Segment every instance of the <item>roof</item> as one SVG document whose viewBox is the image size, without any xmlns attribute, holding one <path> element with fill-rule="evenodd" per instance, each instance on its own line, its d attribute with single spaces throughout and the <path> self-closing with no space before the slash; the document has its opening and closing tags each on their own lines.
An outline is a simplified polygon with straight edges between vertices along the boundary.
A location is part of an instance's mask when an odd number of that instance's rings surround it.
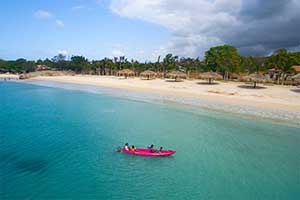
<svg viewBox="0 0 300 200">
<path fill-rule="evenodd" d="M 199 78 L 208 79 L 222 79 L 223 77 L 219 74 L 215 72 L 206 72 L 199 74 Z"/>
<path fill-rule="evenodd" d="M 291 67 L 294 71 L 299 72 L 300 72 L 300 66 L 293 66 Z"/>
<path fill-rule="evenodd" d="M 253 81 L 263 81 L 267 79 L 266 76 L 262 75 L 264 74 L 257 73 L 253 73 L 243 78 L 244 80 Z"/>
<path fill-rule="evenodd" d="M 143 72 L 139 75 L 144 76 L 156 76 L 157 74 L 157 73 L 150 70 L 147 70 Z"/>
<path fill-rule="evenodd" d="M 128 69 L 124 69 L 119 71 L 116 73 L 119 75 L 133 75 L 136 73 L 132 70 Z"/>
</svg>

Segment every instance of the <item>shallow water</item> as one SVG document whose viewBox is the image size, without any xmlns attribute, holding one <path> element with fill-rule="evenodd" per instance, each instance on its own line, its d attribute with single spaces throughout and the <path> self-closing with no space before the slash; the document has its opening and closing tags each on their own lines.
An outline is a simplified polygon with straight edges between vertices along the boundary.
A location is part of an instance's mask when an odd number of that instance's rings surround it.
<svg viewBox="0 0 300 200">
<path fill-rule="evenodd" d="M 253 120 L 199 109 L 195 110 L 123 99 L 110 96 L 79 91 L 45 87 L 11 82 L 0 82 L 0 199 L 300 199 L 300 128 L 264 120 Z M 178 151 L 174 156 L 163 158 L 133 156 L 115 152 L 115 147 L 126 142 L 140 146 L 145 146 L 153 143 Z"/>
<path fill-rule="evenodd" d="M 60 88 L 72 90 L 78 90 L 87 92 L 124 98 L 132 100 L 136 100 L 140 101 L 153 103 L 157 104 L 158 103 L 170 106 L 178 106 L 182 108 L 184 106 L 190 110 L 198 110 L 198 108 L 207 109 L 211 111 L 226 112 L 227 114 L 232 113 L 240 115 L 242 117 L 249 117 L 254 118 L 259 117 L 259 120 L 263 119 L 270 119 L 278 122 L 292 124 L 296 126 L 300 127 L 300 111 L 285 111 L 276 109 L 264 108 L 258 108 L 254 106 L 250 105 L 241 105 L 224 103 L 217 101 L 211 101 L 199 98 L 189 97 L 182 97 L 171 95 L 165 95 L 157 93 L 138 91 L 131 90 L 125 89 L 121 89 L 106 87 L 102 87 L 90 85 L 75 84 L 63 83 L 51 81 L 27 80 L 23 83 L 26 83 L 49 87 Z"/>
</svg>

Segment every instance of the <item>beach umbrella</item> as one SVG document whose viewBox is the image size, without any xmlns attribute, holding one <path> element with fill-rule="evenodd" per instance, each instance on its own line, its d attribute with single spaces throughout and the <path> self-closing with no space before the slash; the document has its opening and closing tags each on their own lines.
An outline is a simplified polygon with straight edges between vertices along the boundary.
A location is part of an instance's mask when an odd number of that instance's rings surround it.
<svg viewBox="0 0 300 200">
<path fill-rule="evenodd" d="M 155 78 L 157 75 L 157 73 L 150 70 L 147 70 L 145 71 L 140 74 L 142 77 L 146 77 L 148 81 L 149 80 L 151 79 L 149 78 Z"/>
<path fill-rule="evenodd" d="M 199 78 L 202 79 L 207 79 L 209 82 L 210 85 L 212 82 L 212 80 L 221 79 L 223 78 L 221 75 L 215 72 L 207 72 L 199 74 Z"/>
<path fill-rule="evenodd" d="M 230 79 L 239 79 L 240 75 L 236 73 L 230 73 L 229 75 Z"/>
<path fill-rule="evenodd" d="M 118 77 L 119 76 L 125 76 L 126 79 L 128 76 L 134 76 L 135 74 L 135 72 L 129 69 L 124 69 L 117 72 Z"/>
<path fill-rule="evenodd" d="M 173 79 L 175 79 L 175 81 L 179 81 L 182 77 L 182 79 L 186 79 L 187 77 L 186 73 L 179 71 L 173 70 L 175 71 L 172 71 L 168 73 L 167 72 L 167 77 Z"/>
<path fill-rule="evenodd" d="M 252 73 L 254 74 L 251 74 L 243 78 L 244 80 L 249 81 L 254 83 L 253 87 L 256 88 L 256 84 L 259 82 L 263 82 L 267 80 L 267 77 L 262 74 L 256 73 Z"/>
</svg>

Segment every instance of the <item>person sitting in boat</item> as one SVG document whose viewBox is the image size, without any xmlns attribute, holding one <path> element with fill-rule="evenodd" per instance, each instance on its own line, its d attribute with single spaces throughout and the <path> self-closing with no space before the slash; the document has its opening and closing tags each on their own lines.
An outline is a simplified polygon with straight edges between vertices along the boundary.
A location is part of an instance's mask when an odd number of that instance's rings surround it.
<svg viewBox="0 0 300 200">
<path fill-rule="evenodd" d="M 136 150 L 136 148 L 133 144 L 129 149 L 129 150 L 134 151 Z"/>
<path fill-rule="evenodd" d="M 124 149 L 128 151 L 129 149 L 130 151 L 129 147 L 129 144 L 127 142 L 124 147 Z"/>
<path fill-rule="evenodd" d="M 154 153 L 152 152 L 155 152 L 154 145 L 152 143 L 148 148 L 150 151 L 150 152 Z"/>
<path fill-rule="evenodd" d="M 161 148 L 157 151 L 159 152 L 162 152 L 163 151 L 163 147 L 159 147 Z"/>
</svg>

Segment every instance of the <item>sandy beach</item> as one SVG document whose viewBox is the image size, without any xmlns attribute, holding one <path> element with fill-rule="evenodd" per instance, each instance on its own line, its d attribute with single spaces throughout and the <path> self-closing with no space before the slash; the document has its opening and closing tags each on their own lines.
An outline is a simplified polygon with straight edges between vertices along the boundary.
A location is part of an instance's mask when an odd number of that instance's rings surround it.
<svg viewBox="0 0 300 200">
<path fill-rule="evenodd" d="M 0 78 L 5 79 L 3 78 L 12 79 L 19 79 L 19 75 L 13 74 L 0 74 Z"/>
<path fill-rule="evenodd" d="M 211 102 L 220 103 L 225 103 L 231 105 L 249 106 L 264 109 L 279 110 L 293 112 L 300 112 L 300 88 L 289 86 L 280 86 L 276 85 L 268 86 L 260 84 L 261 88 L 254 89 L 249 87 L 245 87 L 246 83 L 234 82 L 216 82 L 212 85 L 208 85 L 204 80 L 185 80 L 182 82 L 174 82 L 170 80 L 155 79 L 153 80 L 142 80 L 139 78 L 131 78 L 125 79 L 121 77 L 107 76 L 77 75 L 75 76 L 62 76 L 48 77 L 46 76 L 34 78 L 34 80 L 42 80 L 66 83 L 72 83 L 88 85 L 101 86 L 138 91 L 156 93 L 162 95 L 168 95 L 178 97 L 189 97 L 206 100 Z"/>
</svg>

